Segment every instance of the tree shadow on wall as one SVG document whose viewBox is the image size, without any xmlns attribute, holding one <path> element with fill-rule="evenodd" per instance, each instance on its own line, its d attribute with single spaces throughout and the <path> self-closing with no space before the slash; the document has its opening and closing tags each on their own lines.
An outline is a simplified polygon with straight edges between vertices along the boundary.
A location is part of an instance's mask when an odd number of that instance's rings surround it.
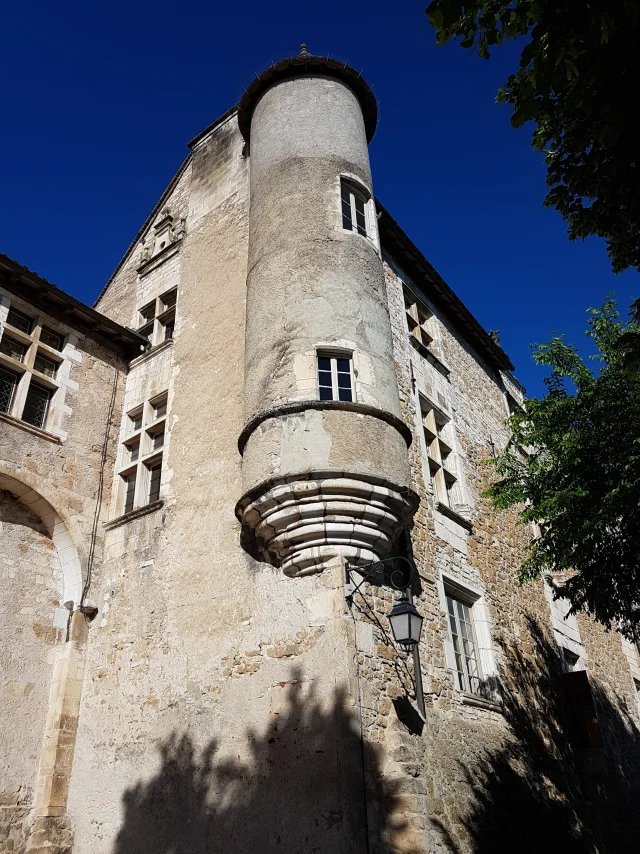
<svg viewBox="0 0 640 854">
<path fill-rule="evenodd" d="M 153 779 L 135 785 L 124 794 L 124 820 L 116 840 L 114 854 L 221 854 L 338 852 L 345 854 L 370 850 L 374 854 L 390 854 L 394 849 L 389 837 L 404 830 L 402 819 L 394 818 L 392 832 L 389 820 L 401 803 L 393 783 L 384 782 L 374 748 L 360 740 L 359 725 L 346 707 L 344 694 L 338 691 L 331 704 L 321 704 L 311 691 L 306 693 L 298 673 L 280 687 L 288 693 L 283 713 L 273 715 L 264 733 L 248 732 L 240 751 L 249 746 L 249 760 L 228 756 L 229 741 L 219 753 L 216 739 L 199 751 L 188 733 L 172 735 L 159 745 L 160 767 Z M 367 770 L 367 796 L 365 809 L 363 763 Z M 366 844 L 367 828 L 373 841 L 369 849 Z"/>
<path fill-rule="evenodd" d="M 610 698 L 595 680 L 589 680 L 597 717 L 596 742 L 599 728 L 603 747 L 578 747 L 575 714 L 567 700 L 558 650 L 533 620 L 528 620 L 533 656 L 528 656 L 517 644 L 504 644 L 503 691 L 504 714 L 511 732 L 508 740 L 499 751 L 489 751 L 471 766 L 460 766 L 472 794 L 472 805 L 462 822 L 471 840 L 473 852 L 497 854 L 517 852 L 562 852 L 566 854 L 637 852 L 640 833 L 640 734 L 623 697 Z M 454 842 L 446 827 L 441 827 L 447 837 Z"/>
</svg>

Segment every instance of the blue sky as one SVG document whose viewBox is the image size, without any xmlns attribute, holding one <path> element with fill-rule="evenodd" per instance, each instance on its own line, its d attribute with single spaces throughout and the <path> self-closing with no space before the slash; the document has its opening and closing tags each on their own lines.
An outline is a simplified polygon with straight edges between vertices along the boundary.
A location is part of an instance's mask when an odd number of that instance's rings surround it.
<svg viewBox="0 0 640 854">
<path fill-rule="evenodd" d="M 588 306 L 599 305 L 609 291 L 615 291 L 624 310 L 640 290 L 637 272 L 613 276 L 601 241 L 569 244 L 559 215 L 540 207 L 545 194 L 543 165 L 529 145 L 530 129 L 511 130 L 508 109 L 495 105 L 495 93 L 518 60 L 513 46 L 497 50 L 490 63 L 469 56 L 455 44 L 438 50 L 424 14 L 425 3 L 342 2 L 261 4 L 248 0 L 220 13 L 215 3 L 117 2 L 102 6 L 62 1 L 58 3 L 27 2 L 4 9 L 0 149 L 2 200 L 0 207 L 0 250 L 86 302 L 92 302 L 186 154 L 186 143 L 240 98 L 243 86 L 268 64 L 295 53 L 303 40 L 314 53 L 327 53 L 360 68 L 379 100 L 379 127 L 370 149 L 376 194 L 487 330 L 495 328 L 530 394 L 540 393 L 542 372 L 529 361 L 529 342 L 546 340 L 554 329 L 581 345 Z"/>
</svg>

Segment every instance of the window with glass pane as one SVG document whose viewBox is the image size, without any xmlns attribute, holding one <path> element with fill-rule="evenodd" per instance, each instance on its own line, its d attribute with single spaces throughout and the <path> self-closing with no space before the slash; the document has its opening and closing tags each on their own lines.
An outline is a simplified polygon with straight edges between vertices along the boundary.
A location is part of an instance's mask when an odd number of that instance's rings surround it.
<svg viewBox="0 0 640 854">
<path fill-rule="evenodd" d="M 481 674 L 471 610 L 467 604 L 447 594 L 446 599 L 450 633 L 455 659 L 457 679 L 460 690 L 475 694 L 481 694 Z"/>
<path fill-rule="evenodd" d="M 33 324 L 33 319 L 12 307 L 8 311 L 6 322 L 15 328 L 27 334 L 30 334 Z"/>
<path fill-rule="evenodd" d="M 341 196 L 342 220 L 343 228 L 356 232 L 367 237 L 366 210 L 367 200 L 363 194 L 346 181 L 342 179 L 341 184 Z"/>
<path fill-rule="evenodd" d="M 129 426 L 129 432 L 140 430 L 142 426 L 143 415 L 142 408 L 135 411 L 128 414 Z"/>
<path fill-rule="evenodd" d="M 150 504 L 159 500 L 160 491 L 161 469 L 161 461 L 160 461 L 148 466 L 149 476 L 149 486 L 148 503 Z"/>
<path fill-rule="evenodd" d="M 8 414 L 10 412 L 18 379 L 18 375 L 0 366 L 0 412 Z"/>
<path fill-rule="evenodd" d="M 51 391 L 38 385 L 32 381 L 29 386 L 22 415 L 22 420 L 34 426 L 41 428 L 44 426 L 51 397 Z"/>
<path fill-rule="evenodd" d="M 320 400 L 353 401 L 352 360 L 347 356 L 337 356 L 319 353 L 317 358 L 318 366 L 318 387 Z"/>
<path fill-rule="evenodd" d="M 177 299 L 177 291 L 178 290 L 174 289 L 166 293 L 161 296 L 162 305 L 165 310 L 175 306 Z"/>
<path fill-rule="evenodd" d="M 58 367 L 58 364 L 54 361 L 43 356 L 42 354 L 38 353 L 34 361 L 34 369 L 39 372 L 50 378 L 55 378 Z"/>
<path fill-rule="evenodd" d="M 165 416 L 167 412 L 167 398 L 165 398 L 152 404 L 153 414 L 153 419 L 156 420 Z"/>
<path fill-rule="evenodd" d="M 40 341 L 53 349 L 62 351 L 63 337 L 59 334 L 43 326 L 40 333 Z"/>
<path fill-rule="evenodd" d="M 162 431 L 157 432 L 152 435 L 152 446 L 153 450 L 159 449 L 159 448 L 163 447 L 164 443 L 164 429 L 160 430 Z"/>
<path fill-rule="evenodd" d="M 125 446 L 127 458 L 127 462 L 134 462 L 138 460 L 139 456 L 140 446 L 140 442 L 138 438 L 137 440 L 132 442 Z"/>
<path fill-rule="evenodd" d="M 134 503 L 136 480 L 136 472 L 123 476 L 123 492 L 124 496 L 123 501 L 123 512 L 127 513 L 134 509 Z"/>
<path fill-rule="evenodd" d="M 19 361 L 23 361 L 26 351 L 26 347 L 13 339 L 5 333 L 0 341 L 0 352 L 1 352 L 10 357 Z"/>
<path fill-rule="evenodd" d="M 170 318 L 163 322 L 164 336 L 163 335 L 164 340 L 168 340 L 172 339 L 174 334 L 175 320 L 174 318 Z"/>
</svg>

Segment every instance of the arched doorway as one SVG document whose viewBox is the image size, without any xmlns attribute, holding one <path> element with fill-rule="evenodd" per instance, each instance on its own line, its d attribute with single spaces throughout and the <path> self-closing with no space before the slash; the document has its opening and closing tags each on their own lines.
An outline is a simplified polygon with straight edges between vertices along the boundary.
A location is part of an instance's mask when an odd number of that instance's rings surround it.
<svg viewBox="0 0 640 854">
<path fill-rule="evenodd" d="M 64 816 L 75 741 L 87 624 L 80 613 L 74 613 L 82 593 L 82 577 L 79 555 L 69 525 L 35 487 L 0 469 L 0 711 L 3 724 L 2 750 L 0 754 L 0 806 L 5 832 L 0 848 L 20 852 L 37 849 L 30 837 L 34 827 L 43 839 L 52 836 L 46 824 L 53 822 L 56 836 L 61 836 L 60 818 Z"/>
</svg>

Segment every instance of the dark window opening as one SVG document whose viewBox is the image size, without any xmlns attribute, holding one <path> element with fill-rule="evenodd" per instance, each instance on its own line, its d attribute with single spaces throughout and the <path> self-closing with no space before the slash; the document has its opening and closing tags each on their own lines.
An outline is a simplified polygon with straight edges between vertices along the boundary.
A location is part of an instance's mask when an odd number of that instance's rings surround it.
<svg viewBox="0 0 640 854">
<path fill-rule="evenodd" d="M 160 491 L 161 469 L 161 462 L 149 466 L 149 494 L 148 501 L 150 504 L 159 500 Z"/>
<path fill-rule="evenodd" d="M 134 503 L 136 479 L 135 473 L 132 473 L 123 477 L 125 488 L 123 513 L 128 513 L 134 508 Z"/>
<path fill-rule="evenodd" d="M 36 384 L 32 381 L 28 390 L 22 415 L 22 420 L 30 424 L 39 428 L 43 427 L 45 423 L 51 397 L 51 391 Z"/>
<path fill-rule="evenodd" d="M 40 341 L 55 350 L 61 351 L 63 346 L 63 337 L 59 334 L 43 326 L 40 333 Z"/>
<path fill-rule="evenodd" d="M 10 412 L 18 379 L 18 375 L 0 366 L 0 412 L 8 414 Z"/>
<path fill-rule="evenodd" d="M 18 361 L 23 361 L 26 350 L 25 346 L 4 334 L 0 342 L 0 352 Z"/>
<path fill-rule="evenodd" d="M 603 743 L 591 688 L 586 670 L 564 673 L 562 678 L 565 698 L 569 713 L 569 736 L 574 747 L 578 749 L 597 749 L 603 747 Z"/>
<path fill-rule="evenodd" d="M 13 308 L 10 308 L 7 316 L 6 322 L 15 328 L 27 334 L 30 334 L 33 324 L 33 319 Z"/>
</svg>

